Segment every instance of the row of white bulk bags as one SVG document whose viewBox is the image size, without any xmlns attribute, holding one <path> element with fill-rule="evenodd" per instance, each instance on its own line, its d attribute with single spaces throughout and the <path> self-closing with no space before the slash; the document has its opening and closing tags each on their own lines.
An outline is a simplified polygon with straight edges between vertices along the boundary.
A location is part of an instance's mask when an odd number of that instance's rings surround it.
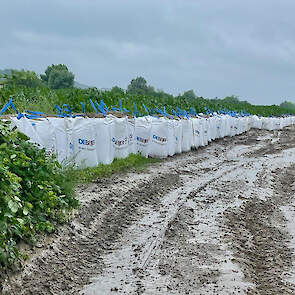
<svg viewBox="0 0 295 295">
<path fill-rule="evenodd" d="M 46 149 L 46 153 L 56 153 L 59 162 L 71 161 L 80 167 L 93 167 L 100 163 L 109 164 L 116 158 L 124 158 L 133 153 L 140 153 L 144 156 L 158 157 L 162 158 L 186 151 L 206 145 L 213 140 L 227 136 L 234 136 L 254 128 L 271 130 L 280 129 L 295 122 L 295 117 L 279 118 L 260 118 L 256 116 L 246 117 L 233 117 L 226 115 L 217 115 L 209 118 L 199 117 L 189 119 L 175 120 L 164 118 L 158 118 L 149 116 L 137 118 L 118 118 L 110 115 L 104 118 L 86 118 L 82 117 L 70 118 L 59 118 L 51 117 L 32 120 L 25 118 L 12 118 L 12 123 L 22 132 L 29 136 L 31 141 Z"/>
</svg>

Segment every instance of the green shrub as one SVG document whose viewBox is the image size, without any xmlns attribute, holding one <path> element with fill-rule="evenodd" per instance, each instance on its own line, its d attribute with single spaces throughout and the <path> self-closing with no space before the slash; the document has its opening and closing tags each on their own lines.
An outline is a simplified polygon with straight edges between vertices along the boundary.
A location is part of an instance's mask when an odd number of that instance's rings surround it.
<svg viewBox="0 0 295 295">
<path fill-rule="evenodd" d="M 17 249 L 16 244 L 21 240 L 32 243 L 35 239 L 37 233 L 44 232 L 52 232 L 55 228 L 56 224 L 65 221 L 72 208 L 77 207 L 78 203 L 73 196 L 72 186 L 69 177 L 54 158 L 46 156 L 45 150 L 39 148 L 28 142 L 26 136 L 15 130 L 11 130 L 9 123 L 0 121 L 0 267 L 6 267 L 12 264 L 22 256 Z"/>
</svg>

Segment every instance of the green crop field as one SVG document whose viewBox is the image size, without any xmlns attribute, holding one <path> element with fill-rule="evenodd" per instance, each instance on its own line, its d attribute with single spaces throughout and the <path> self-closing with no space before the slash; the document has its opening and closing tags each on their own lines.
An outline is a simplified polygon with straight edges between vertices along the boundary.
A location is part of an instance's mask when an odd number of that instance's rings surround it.
<svg viewBox="0 0 295 295">
<path fill-rule="evenodd" d="M 73 112 L 81 112 L 81 102 L 85 104 L 86 112 L 93 112 L 89 99 L 100 102 L 101 98 L 108 107 L 115 107 L 119 108 L 119 100 L 122 100 L 123 107 L 133 112 L 133 104 L 135 102 L 138 112 L 145 115 L 145 111 L 143 104 L 148 108 L 157 108 L 161 109 L 165 106 L 167 112 L 171 113 L 173 109 L 179 108 L 187 110 L 193 107 L 196 112 L 203 112 L 207 109 L 217 111 L 221 109 L 225 109 L 233 111 L 245 111 L 251 114 L 255 114 L 264 116 L 268 116 L 272 115 L 277 116 L 290 113 L 295 115 L 295 111 L 275 105 L 268 106 L 262 105 L 253 105 L 245 101 L 240 101 L 234 97 L 228 97 L 224 99 L 207 99 L 199 97 L 189 99 L 183 96 L 174 97 L 165 93 L 157 93 L 154 95 L 131 95 L 124 91 L 101 91 L 96 88 L 81 89 L 75 88 L 70 88 L 53 90 L 43 86 L 33 88 L 22 86 L 17 86 L 7 87 L 0 88 L 0 105 L 3 106 L 11 96 L 16 107 L 20 112 L 25 110 L 40 111 L 49 114 L 58 113 L 53 104 L 62 105 L 67 104 L 71 107 Z"/>
</svg>

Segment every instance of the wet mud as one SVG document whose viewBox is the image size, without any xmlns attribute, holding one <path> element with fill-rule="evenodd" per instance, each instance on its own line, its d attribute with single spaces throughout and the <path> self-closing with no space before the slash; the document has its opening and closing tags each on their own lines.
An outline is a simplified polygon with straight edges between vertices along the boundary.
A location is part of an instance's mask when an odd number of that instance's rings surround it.
<svg viewBox="0 0 295 295">
<path fill-rule="evenodd" d="M 76 190 L 82 205 L 71 221 L 30 251 L 30 258 L 22 271 L 6 275 L 0 284 L 0 294 L 34 295 L 57 294 L 83 294 L 87 295 L 110 294 L 295 294 L 295 199 L 295 128 L 289 127 L 281 131 L 272 132 L 257 130 L 252 130 L 245 134 L 212 142 L 209 146 L 164 160 L 139 173 L 132 172 L 81 186 Z"/>
</svg>

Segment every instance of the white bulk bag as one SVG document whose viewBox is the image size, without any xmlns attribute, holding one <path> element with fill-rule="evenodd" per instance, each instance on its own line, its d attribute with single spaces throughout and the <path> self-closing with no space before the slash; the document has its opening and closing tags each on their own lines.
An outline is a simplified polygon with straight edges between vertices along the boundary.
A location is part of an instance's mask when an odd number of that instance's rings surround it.
<svg viewBox="0 0 295 295">
<path fill-rule="evenodd" d="M 128 138 L 129 137 L 128 130 L 128 119 L 127 117 L 119 118 L 112 116 L 108 116 L 113 120 L 113 124 L 110 125 L 112 142 L 114 150 L 114 158 L 121 159 L 119 158 L 124 158 L 128 157 L 129 153 L 129 149 Z"/>
<path fill-rule="evenodd" d="M 151 127 L 152 129 L 151 121 L 151 117 L 145 116 L 147 117 L 140 117 L 135 119 L 135 135 L 137 148 L 137 152 L 146 157 L 148 157 L 150 140 L 151 140 Z"/>
<path fill-rule="evenodd" d="M 221 118 L 220 136 L 220 138 L 223 138 L 227 136 L 227 130 L 228 126 L 227 117 L 224 115 L 222 115 Z"/>
<path fill-rule="evenodd" d="M 215 140 L 217 135 L 217 131 L 216 116 L 212 116 L 214 117 L 209 118 L 210 122 L 211 132 L 211 140 Z"/>
<path fill-rule="evenodd" d="M 207 118 L 203 118 L 203 122 L 204 138 L 204 144 L 205 146 L 208 145 L 209 141 L 209 122 Z"/>
<path fill-rule="evenodd" d="M 69 136 L 67 133 L 66 125 L 65 123 L 65 119 L 63 118 L 52 117 L 48 117 L 48 119 L 52 127 L 53 131 L 55 135 L 55 148 L 57 156 L 58 161 L 61 163 L 65 162 L 68 157 L 69 159 L 70 151 L 72 148 L 72 144 L 70 141 Z"/>
<path fill-rule="evenodd" d="M 175 153 L 181 153 L 182 151 L 182 120 L 175 120 L 174 123 L 175 141 Z"/>
<path fill-rule="evenodd" d="M 216 115 L 216 139 L 218 139 L 222 137 L 223 137 L 222 126 L 223 128 L 222 123 L 222 117 L 218 115 L 217 117 Z"/>
<path fill-rule="evenodd" d="M 202 128 L 201 119 L 197 118 L 193 118 L 192 120 L 193 126 L 193 147 L 195 148 L 199 148 L 197 147 L 202 146 L 203 140 L 203 132 Z"/>
<path fill-rule="evenodd" d="M 192 120 L 190 119 L 183 119 L 181 120 L 182 124 L 182 151 L 185 152 L 190 151 L 193 144 L 193 133 Z"/>
<path fill-rule="evenodd" d="M 228 115 L 226 115 L 224 116 L 225 124 L 225 137 L 228 136 L 230 136 L 232 127 L 231 125 L 232 117 Z"/>
<path fill-rule="evenodd" d="M 273 118 L 264 118 L 265 120 L 264 119 L 265 124 L 264 125 L 264 129 L 271 131 L 274 130 L 274 122 Z"/>
<path fill-rule="evenodd" d="M 114 146 L 112 140 L 111 132 L 113 123 L 114 123 L 113 118 L 109 117 L 104 117 L 106 118 L 93 118 L 93 123 L 95 127 L 96 135 L 96 150 L 98 163 L 107 164 L 111 164 L 114 159 Z"/>
<path fill-rule="evenodd" d="M 28 119 L 24 117 L 18 120 L 16 117 L 11 118 L 13 123 L 18 129 L 21 132 L 28 136 L 30 139 L 29 141 L 36 144 L 41 148 L 45 149 L 47 154 L 51 155 L 51 154 L 55 153 L 55 135 L 53 127 L 50 123 L 46 118 L 34 119 Z"/>
<path fill-rule="evenodd" d="M 135 119 L 133 118 L 129 118 L 128 121 L 128 148 L 129 154 L 136 154 L 137 152 L 135 136 Z"/>
<path fill-rule="evenodd" d="M 168 154 L 169 156 L 173 156 L 176 152 L 177 143 L 176 142 L 176 129 L 175 131 L 176 124 L 176 120 L 168 120 L 168 131 L 167 135 L 168 141 Z"/>
<path fill-rule="evenodd" d="M 281 118 L 283 117 L 279 118 L 280 122 L 280 129 L 282 129 L 287 126 L 286 118 Z"/>
<path fill-rule="evenodd" d="M 46 153 L 50 155 L 55 153 L 56 149 L 56 139 L 55 135 L 54 128 L 48 119 L 44 118 L 45 119 L 29 120 L 31 123 L 37 137 L 38 137 L 39 145 L 44 148 L 45 148 L 46 152 Z"/>
<path fill-rule="evenodd" d="M 280 118 L 274 118 L 274 130 L 280 130 L 281 128 L 281 122 Z"/>
<path fill-rule="evenodd" d="M 73 153 L 75 164 L 79 167 L 93 167 L 98 165 L 97 152 L 97 143 L 95 125 L 93 119 L 89 118 L 80 117 L 72 118 L 72 124 L 71 141 L 73 149 Z M 68 123 L 71 120 L 67 118 L 65 119 Z"/>
<path fill-rule="evenodd" d="M 252 120 L 253 120 L 253 125 L 252 123 L 253 128 L 260 129 L 262 129 L 263 120 L 257 116 L 255 115 Z"/>
<path fill-rule="evenodd" d="M 150 142 L 148 155 L 152 157 L 155 157 L 164 158 L 168 156 L 168 119 L 162 117 L 160 118 L 153 118 L 151 121 L 152 126 L 151 129 L 151 142 Z"/>
<path fill-rule="evenodd" d="M 237 118 L 238 123 L 237 126 L 237 134 L 242 134 L 245 130 L 246 129 L 245 126 L 245 121 L 243 117 L 238 117 L 240 118 Z"/>
<path fill-rule="evenodd" d="M 207 135 L 208 131 L 207 130 L 207 126 L 206 119 L 202 117 L 201 116 L 199 120 L 200 130 L 200 146 L 204 147 L 205 146 L 208 144 L 208 139 Z"/>
<path fill-rule="evenodd" d="M 236 117 L 232 117 L 231 120 L 232 124 L 231 122 L 231 137 L 235 136 L 236 134 L 237 136 L 238 128 L 238 119 Z"/>
</svg>

